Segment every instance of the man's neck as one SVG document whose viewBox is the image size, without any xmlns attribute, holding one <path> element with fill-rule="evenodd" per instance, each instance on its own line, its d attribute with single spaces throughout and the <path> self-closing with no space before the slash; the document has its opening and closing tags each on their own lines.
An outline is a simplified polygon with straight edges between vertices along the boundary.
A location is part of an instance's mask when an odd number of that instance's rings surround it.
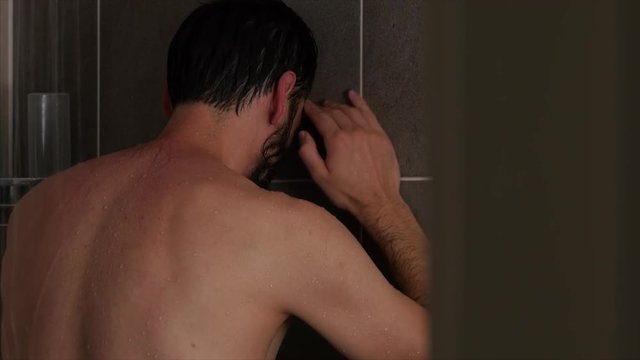
<svg viewBox="0 0 640 360">
<path fill-rule="evenodd" d="M 252 148 L 252 141 L 242 129 L 244 120 L 234 114 L 230 115 L 222 115 L 212 110 L 209 106 L 202 104 L 179 105 L 174 111 L 167 125 L 157 140 L 169 145 L 175 151 L 184 152 L 203 153 L 219 161 L 232 170 L 243 175 L 248 175 L 256 158 L 251 154 L 255 152 Z"/>
</svg>

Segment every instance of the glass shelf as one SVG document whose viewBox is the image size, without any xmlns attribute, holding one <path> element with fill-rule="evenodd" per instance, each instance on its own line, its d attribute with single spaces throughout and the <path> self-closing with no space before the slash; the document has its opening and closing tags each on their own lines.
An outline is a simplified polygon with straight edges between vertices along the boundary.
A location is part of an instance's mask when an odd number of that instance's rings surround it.
<svg viewBox="0 0 640 360">
<path fill-rule="evenodd" d="M 2 210 L 6 210 L 7 208 L 12 206 L 30 190 L 38 184 L 44 178 L 8 178 L 0 178 L 0 205 L 2 205 Z"/>
<path fill-rule="evenodd" d="M 32 185 L 44 179 L 42 178 L 0 178 L 0 186 L 7 186 L 28 185 Z"/>
</svg>

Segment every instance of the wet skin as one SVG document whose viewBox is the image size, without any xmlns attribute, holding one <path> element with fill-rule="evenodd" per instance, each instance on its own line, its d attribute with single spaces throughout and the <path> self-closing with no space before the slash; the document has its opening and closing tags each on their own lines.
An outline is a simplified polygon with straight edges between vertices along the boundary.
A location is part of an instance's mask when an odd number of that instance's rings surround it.
<svg viewBox="0 0 640 360">
<path fill-rule="evenodd" d="M 424 339 L 428 332 L 425 309 L 389 284 L 347 229 L 323 209 L 305 201 L 263 189 L 205 153 L 189 150 L 160 140 L 86 162 L 43 181 L 20 201 L 10 219 L 6 252 L 2 264 L 3 317 L 2 322 L 2 358 L 121 359 L 145 358 L 232 359 L 275 358 L 286 329 L 286 319 L 293 314 L 310 324 L 349 358 L 423 358 L 425 351 Z"/>
<path fill-rule="evenodd" d="M 295 200 L 259 189 L 249 181 L 207 158 L 184 154 L 170 155 L 154 144 L 115 154 L 85 163 L 43 182 L 25 197 L 13 216 L 3 268 L 3 293 L 8 317 L 3 323 L 4 347 L 7 358 L 28 357 L 91 358 L 263 358 L 287 316 L 268 301 L 276 280 L 269 277 L 271 243 L 285 234 L 281 227 L 270 225 L 276 211 L 296 208 Z"/>
</svg>

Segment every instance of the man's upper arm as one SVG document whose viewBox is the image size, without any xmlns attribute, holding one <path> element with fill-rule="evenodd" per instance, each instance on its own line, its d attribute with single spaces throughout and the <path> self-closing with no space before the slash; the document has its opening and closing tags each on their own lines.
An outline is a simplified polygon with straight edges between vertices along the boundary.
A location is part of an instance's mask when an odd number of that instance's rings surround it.
<svg viewBox="0 0 640 360">
<path fill-rule="evenodd" d="M 357 241 L 343 225 L 327 212 L 312 205 L 304 204 L 301 215 L 289 234 L 297 234 L 286 241 L 288 258 L 283 265 L 289 275 L 281 299 L 283 310 L 302 319 L 319 332 L 347 357 L 358 359 L 390 358 L 397 359 L 426 358 L 428 350 L 429 324 L 428 315 L 425 309 L 390 285 Z"/>
</svg>

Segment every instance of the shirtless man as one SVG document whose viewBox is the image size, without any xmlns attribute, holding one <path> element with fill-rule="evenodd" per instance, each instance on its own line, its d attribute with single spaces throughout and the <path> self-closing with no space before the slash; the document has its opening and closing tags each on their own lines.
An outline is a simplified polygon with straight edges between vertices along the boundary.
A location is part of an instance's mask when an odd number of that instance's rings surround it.
<svg viewBox="0 0 640 360">
<path fill-rule="evenodd" d="M 164 132 L 154 141 L 77 165 L 40 183 L 17 204 L 10 220 L 6 253 L 2 265 L 2 359 L 240 359 L 275 358 L 286 329 L 286 319 L 293 314 L 311 325 L 347 357 L 361 359 L 407 359 L 428 357 L 428 335 L 426 238 L 399 193 L 399 170 L 393 147 L 363 98 L 350 91 L 351 105 L 330 103 L 320 106 L 306 100 L 316 67 L 316 46 L 309 30 L 294 12 L 278 1 L 219 1 L 199 7 L 183 22 L 170 46 L 168 66 L 168 88 L 174 111 Z M 304 109 L 326 142 L 327 156 L 322 159 L 310 134 L 302 132 L 300 154 L 314 179 L 336 205 L 353 213 L 376 239 L 388 257 L 399 282 L 399 291 L 389 284 L 350 232 L 334 217 L 316 205 L 256 186 L 268 182 L 270 169 L 294 135 Z"/>
</svg>

